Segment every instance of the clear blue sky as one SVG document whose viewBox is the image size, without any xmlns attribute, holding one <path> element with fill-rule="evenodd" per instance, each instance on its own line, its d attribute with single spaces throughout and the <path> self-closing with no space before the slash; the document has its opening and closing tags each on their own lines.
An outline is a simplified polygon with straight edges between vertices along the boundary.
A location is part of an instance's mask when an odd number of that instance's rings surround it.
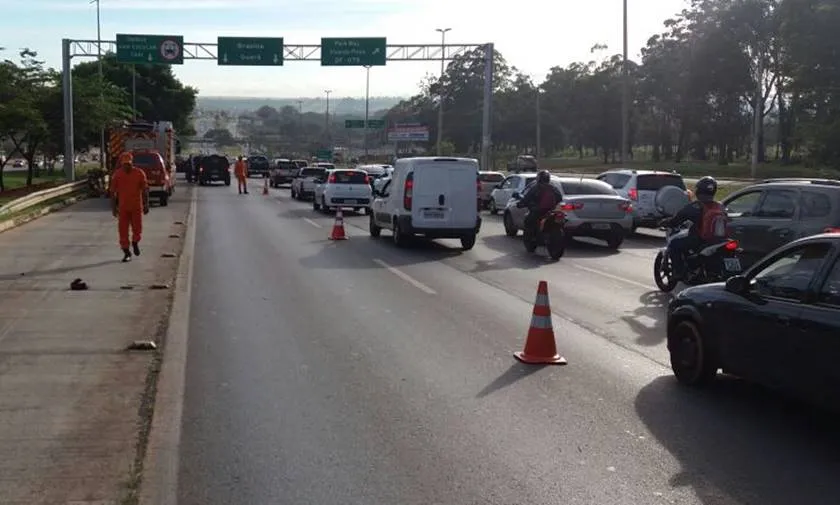
<svg viewBox="0 0 840 505">
<path fill-rule="evenodd" d="M 116 33 L 183 35 L 188 42 L 215 42 L 217 36 L 282 36 L 288 44 L 318 44 L 321 37 L 361 36 L 386 37 L 393 44 L 440 44 L 440 36 L 434 28 L 451 28 L 446 42 L 459 43 L 493 42 L 509 62 L 539 82 L 552 66 L 603 58 L 604 54 L 590 54 L 590 48 L 597 43 L 609 45 L 609 53 L 621 51 L 621 0 L 598 0 L 549 2 L 544 0 L 521 0 L 495 3 L 479 0 L 101 0 L 102 40 L 113 40 Z M 217 67 L 216 62 L 188 61 L 175 72 L 184 82 L 197 87 L 204 96 L 319 97 L 324 89 L 333 89 L 333 96 L 364 96 L 365 77 L 363 68 L 323 68 L 315 62 L 288 62 L 280 68 Z M 37 51 L 50 66 L 59 67 L 61 38 L 96 39 L 96 8 L 86 0 L 0 0 L 0 10 L 3 14 L 0 47 L 7 47 L 5 58 L 19 48 L 28 47 Z M 663 21 L 686 6 L 686 0 L 630 0 L 630 57 L 638 57 L 639 50 L 650 36 L 661 31 Z M 371 95 L 413 95 L 426 73 L 438 74 L 440 63 L 393 62 L 371 71 Z"/>
</svg>

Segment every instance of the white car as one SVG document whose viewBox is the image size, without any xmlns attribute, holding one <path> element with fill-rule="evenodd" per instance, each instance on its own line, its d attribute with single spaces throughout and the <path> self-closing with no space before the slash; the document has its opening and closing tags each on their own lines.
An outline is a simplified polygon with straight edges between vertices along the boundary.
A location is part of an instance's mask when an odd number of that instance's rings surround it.
<svg viewBox="0 0 840 505">
<path fill-rule="evenodd" d="M 514 193 L 523 194 L 526 186 L 536 179 L 536 173 L 524 173 L 509 176 L 496 186 L 491 192 L 488 207 L 491 214 L 495 214 L 505 209 L 509 201 Z"/>
<path fill-rule="evenodd" d="M 325 176 L 327 169 L 320 167 L 314 166 L 301 168 L 299 172 L 294 176 L 291 186 L 291 198 L 298 200 L 307 200 L 314 197 L 315 189 L 317 185 L 316 181 Z"/>
<path fill-rule="evenodd" d="M 326 176 L 318 179 L 314 190 L 313 209 L 327 212 L 332 209 L 345 208 L 351 208 L 356 212 L 366 212 L 370 207 L 373 197 L 369 176 L 364 170 L 337 169 L 327 171 Z"/>
<path fill-rule="evenodd" d="M 378 237 L 383 229 L 391 230 L 395 245 L 403 246 L 411 236 L 420 235 L 430 239 L 445 238 L 460 239 L 463 250 L 470 250 L 474 245 L 482 222 L 478 212 L 481 207 L 477 160 L 467 158 L 418 157 L 398 159 L 395 164 L 392 176 L 388 178 L 376 195 L 370 217 L 369 231 L 372 237 Z"/>
</svg>

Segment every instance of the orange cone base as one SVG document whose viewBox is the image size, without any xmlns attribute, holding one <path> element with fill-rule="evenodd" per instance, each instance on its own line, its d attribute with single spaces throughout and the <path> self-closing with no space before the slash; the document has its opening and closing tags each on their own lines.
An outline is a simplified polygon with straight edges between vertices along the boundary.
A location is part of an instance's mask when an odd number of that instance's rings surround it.
<svg viewBox="0 0 840 505">
<path fill-rule="evenodd" d="M 541 364 L 548 365 L 552 364 L 559 365 L 567 365 L 567 360 L 558 354 L 551 356 L 536 356 L 528 355 L 523 352 L 515 352 L 513 357 L 526 364 Z"/>
<path fill-rule="evenodd" d="M 329 240 L 348 240 L 348 237 L 347 237 L 343 235 L 339 236 L 331 236 L 330 235 Z"/>
</svg>

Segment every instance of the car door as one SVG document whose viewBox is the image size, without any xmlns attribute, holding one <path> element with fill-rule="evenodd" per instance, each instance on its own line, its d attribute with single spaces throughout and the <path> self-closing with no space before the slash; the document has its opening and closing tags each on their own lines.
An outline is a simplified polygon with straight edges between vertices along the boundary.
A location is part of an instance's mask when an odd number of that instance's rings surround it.
<svg viewBox="0 0 840 505">
<path fill-rule="evenodd" d="M 760 242 L 757 235 L 758 224 L 755 215 L 763 195 L 762 189 L 756 189 L 735 195 L 723 201 L 727 215 L 730 221 L 730 229 L 732 237 L 738 241 L 743 251 L 742 255 L 746 267 L 761 259 L 766 253 L 761 252 Z"/>
<path fill-rule="evenodd" d="M 840 400 L 840 369 L 837 365 L 837 356 L 840 356 L 840 261 L 836 253 L 833 262 L 824 272 L 824 276 L 816 283 L 812 301 L 804 306 L 801 321 L 802 332 L 801 353 L 798 358 L 809 365 L 800 370 L 803 379 L 801 384 L 803 393 L 809 393 L 815 400 L 836 405 Z"/>
<path fill-rule="evenodd" d="M 801 344 L 804 332 L 802 318 L 805 302 L 819 272 L 824 266 L 832 250 L 829 244 L 821 242 L 804 244 L 781 251 L 773 257 L 764 260 L 747 274 L 749 282 L 748 292 L 734 302 L 718 311 L 717 317 L 724 321 L 729 334 L 721 350 L 725 363 L 729 364 L 737 374 L 773 388 L 790 389 L 798 387 L 790 375 L 801 371 L 797 368 L 810 365 L 794 357 L 803 358 Z"/>
<path fill-rule="evenodd" d="M 382 224 L 390 224 L 390 214 L 388 206 L 391 196 L 392 179 L 388 178 L 382 185 L 378 191 L 378 195 L 374 200 L 372 208 L 372 213 L 376 222 Z"/>
<path fill-rule="evenodd" d="M 804 189 L 800 191 L 798 221 L 795 225 L 794 235 L 798 238 L 809 236 L 821 233 L 828 227 L 832 225 L 833 221 L 832 217 L 837 214 L 836 210 L 832 204 L 832 200 L 829 195 L 818 190 L 810 189 Z"/>
<path fill-rule="evenodd" d="M 517 189 L 522 178 L 518 176 L 511 176 L 504 180 L 495 196 L 495 204 L 498 209 L 504 209 L 512 195 Z"/>
</svg>

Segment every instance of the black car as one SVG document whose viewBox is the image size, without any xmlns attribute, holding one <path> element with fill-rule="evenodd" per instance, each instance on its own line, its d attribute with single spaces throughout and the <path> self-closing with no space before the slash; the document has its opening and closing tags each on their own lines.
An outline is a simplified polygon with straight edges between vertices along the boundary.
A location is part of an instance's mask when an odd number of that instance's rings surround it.
<svg viewBox="0 0 840 505">
<path fill-rule="evenodd" d="M 270 169 L 270 161 L 266 156 L 258 155 L 252 155 L 247 158 L 248 177 L 262 176 L 264 178 L 269 177 Z"/>
<path fill-rule="evenodd" d="M 198 181 L 200 185 L 207 185 L 217 181 L 223 182 L 227 187 L 231 184 L 230 161 L 228 158 L 222 155 L 211 155 L 202 157 L 199 166 Z"/>
<path fill-rule="evenodd" d="M 710 284 L 685 290 L 669 303 L 667 338 L 673 372 L 681 383 L 697 386 L 712 382 L 719 369 L 770 388 L 788 392 L 812 402 L 833 408 L 840 407 L 840 367 L 836 364 L 840 351 L 840 233 L 829 232 L 797 240 L 778 249 L 759 261 L 742 275 L 732 277 L 725 283 Z"/>
</svg>

